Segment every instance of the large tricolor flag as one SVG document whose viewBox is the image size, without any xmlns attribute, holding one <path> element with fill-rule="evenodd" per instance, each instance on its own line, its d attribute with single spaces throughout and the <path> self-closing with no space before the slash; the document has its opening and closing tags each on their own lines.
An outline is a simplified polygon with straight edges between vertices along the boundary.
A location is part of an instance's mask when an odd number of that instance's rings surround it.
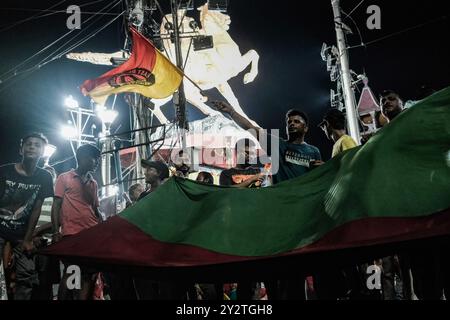
<svg viewBox="0 0 450 320">
<path fill-rule="evenodd" d="M 450 235 L 450 87 L 418 103 L 401 114 L 379 132 L 365 145 L 346 151 L 305 175 L 270 187 L 258 189 L 242 189 L 204 185 L 188 180 L 173 178 L 136 204 L 106 222 L 49 247 L 47 253 L 100 263 L 133 266 L 166 267 L 203 266 L 266 259 L 279 261 L 287 256 L 303 257 L 308 253 L 334 253 L 342 249 L 353 250 L 419 239 Z"/>
<path fill-rule="evenodd" d="M 158 51 L 150 41 L 133 28 L 131 30 L 133 45 L 130 57 L 126 62 L 96 79 L 91 80 L 87 80 L 81 85 L 81 90 L 84 95 L 88 95 L 98 104 L 104 105 L 109 95 L 125 92 L 135 92 L 151 98 L 164 98 L 172 94 L 179 86 L 183 77 L 183 72 L 170 62 L 162 53 Z"/>
</svg>

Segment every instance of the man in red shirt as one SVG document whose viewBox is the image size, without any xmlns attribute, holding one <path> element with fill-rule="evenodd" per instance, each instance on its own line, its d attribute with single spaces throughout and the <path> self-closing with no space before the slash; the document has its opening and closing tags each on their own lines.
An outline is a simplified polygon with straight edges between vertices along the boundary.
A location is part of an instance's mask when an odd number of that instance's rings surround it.
<svg viewBox="0 0 450 320">
<path fill-rule="evenodd" d="M 94 146 L 87 144 L 81 146 L 77 149 L 76 156 L 78 165 L 76 169 L 62 174 L 57 178 L 55 188 L 55 195 L 52 210 L 52 220 L 54 235 L 52 240 L 57 241 L 62 237 L 71 236 L 76 234 L 83 230 L 90 228 L 98 224 L 100 217 L 98 209 L 99 203 L 97 192 L 98 188 L 97 183 L 90 173 L 95 171 L 98 165 L 100 156 L 100 150 Z M 95 281 L 95 273 L 88 270 L 81 270 L 81 287 L 78 293 L 78 300 L 86 300 L 91 296 Z M 68 297 L 67 280 L 70 274 L 65 273 L 61 281 L 58 295 L 59 299 L 64 299 Z"/>
</svg>

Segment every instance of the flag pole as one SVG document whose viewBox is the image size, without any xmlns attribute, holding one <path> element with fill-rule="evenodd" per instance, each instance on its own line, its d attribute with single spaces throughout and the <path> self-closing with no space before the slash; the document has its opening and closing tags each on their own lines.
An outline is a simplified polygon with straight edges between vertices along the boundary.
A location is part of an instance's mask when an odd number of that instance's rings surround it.
<svg viewBox="0 0 450 320">
<path fill-rule="evenodd" d="M 183 61 L 181 47 L 179 30 L 179 26 L 177 4 L 178 0 L 171 0 L 171 9 L 174 28 L 174 42 L 175 48 L 176 62 L 178 67 L 182 72 L 183 66 Z M 187 129 L 186 116 L 186 101 L 183 81 L 181 81 L 178 91 L 178 99 L 175 99 L 176 110 L 176 114 L 178 122 L 179 129 Z M 182 141 L 183 149 L 185 144 L 183 134 Z"/>
</svg>

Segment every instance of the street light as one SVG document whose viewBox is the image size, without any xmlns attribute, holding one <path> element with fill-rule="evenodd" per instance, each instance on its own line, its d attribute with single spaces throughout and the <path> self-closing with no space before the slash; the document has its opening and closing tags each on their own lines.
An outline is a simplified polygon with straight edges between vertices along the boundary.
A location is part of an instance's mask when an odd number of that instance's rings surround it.
<svg viewBox="0 0 450 320">
<path fill-rule="evenodd" d="M 103 142 L 102 150 L 103 152 L 101 166 L 102 174 L 104 181 L 104 185 L 108 185 L 104 190 L 104 195 L 107 197 L 111 196 L 115 194 L 114 187 L 110 185 L 111 183 L 111 153 L 109 152 L 111 149 L 112 139 L 108 136 L 110 136 L 110 128 L 112 123 L 114 122 L 118 115 L 118 111 L 107 109 L 103 106 L 97 104 L 96 110 L 98 118 L 102 121 L 102 131 L 101 135 Z"/>
</svg>

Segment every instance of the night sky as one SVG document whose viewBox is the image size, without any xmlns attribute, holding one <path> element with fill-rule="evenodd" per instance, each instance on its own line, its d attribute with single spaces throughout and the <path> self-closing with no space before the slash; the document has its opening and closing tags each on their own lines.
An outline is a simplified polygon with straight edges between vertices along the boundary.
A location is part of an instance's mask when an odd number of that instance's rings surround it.
<svg viewBox="0 0 450 320">
<path fill-rule="evenodd" d="M 329 108 L 329 91 L 336 86 L 330 81 L 325 63 L 321 60 L 320 51 L 322 43 L 335 44 L 335 34 L 330 1 L 277 1 L 231 0 L 228 11 L 232 20 L 229 32 L 244 53 L 253 48 L 260 54 L 259 76 L 250 85 L 242 85 L 243 73 L 229 81 L 247 114 L 265 128 L 277 128 L 284 132 L 284 114 L 290 107 L 302 109 L 309 114 L 311 125 L 306 140 L 320 148 L 325 159 L 329 158 L 332 144 L 326 140 L 322 132 L 316 126 L 324 112 Z M 102 66 L 96 66 L 61 58 L 32 73 L 27 73 L 5 80 L 11 73 L 3 74 L 69 31 L 66 27 L 67 13 L 60 13 L 38 18 L 13 26 L 17 22 L 42 12 L 23 10 L 28 9 L 46 9 L 59 1 L 2 1 L 0 8 L 0 41 L 2 48 L 0 52 L 0 103 L 1 127 L 0 164 L 19 160 L 18 141 L 23 134 L 30 131 L 41 131 L 49 137 L 50 142 L 59 148 L 54 161 L 70 156 L 69 143 L 60 137 L 60 127 L 69 117 L 63 105 L 64 96 L 71 94 L 83 105 L 88 105 L 89 99 L 80 94 L 78 87 L 84 80 L 97 77 L 110 68 Z M 346 18 L 345 22 L 355 33 L 348 36 L 349 46 L 358 45 L 361 41 L 354 23 L 359 27 L 362 39 L 366 43 L 411 27 L 424 25 L 364 47 L 350 50 L 350 67 L 357 73 L 365 72 L 369 79 L 369 84 L 376 95 L 383 89 L 395 89 L 406 100 L 418 100 L 449 85 L 450 63 L 446 44 L 449 38 L 449 20 L 444 1 L 421 1 L 419 6 L 410 1 L 364 1 L 351 15 L 355 22 Z M 119 20 L 73 51 L 113 52 L 122 48 L 124 42 L 123 19 Z M 381 30 L 369 30 L 366 26 L 367 15 L 366 10 L 372 3 L 381 7 Z M 19 71 L 32 67 L 59 47 L 63 41 L 29 61 Z M 82 5 L 93 1 L 70 0 L 61 3 L 54 9 L 63 10 L 73 4 Z M 341 0 L 341 8 L 349 13 L 361 0 Z M 81 8 L 87 11 L 96 11 L 112 1 L 106 0 Z M 127 107 L 120 97 L 117 109 L 124 115 L 127 111 Z M 110 15 L 102 18 L 94 27 L 98 28 L 114 17 Z M 189 119 L 196 119 L 201 115 L 193 110 L 189 110 Z M 123 125 L 120 131 L 127 126 L 127 117 L 122 116 Z M 121 4 L 113 12 L 118 13 L 123 9 Z M 195 1 L 196 6 L 202 5 L 204 1 Z M 91 15 L 82 15 L 82 22 Z M 196 11 L 188 15 L 199 15 Z M 207 92 L 213 97 L 215 92 Z"/>
</svg>

